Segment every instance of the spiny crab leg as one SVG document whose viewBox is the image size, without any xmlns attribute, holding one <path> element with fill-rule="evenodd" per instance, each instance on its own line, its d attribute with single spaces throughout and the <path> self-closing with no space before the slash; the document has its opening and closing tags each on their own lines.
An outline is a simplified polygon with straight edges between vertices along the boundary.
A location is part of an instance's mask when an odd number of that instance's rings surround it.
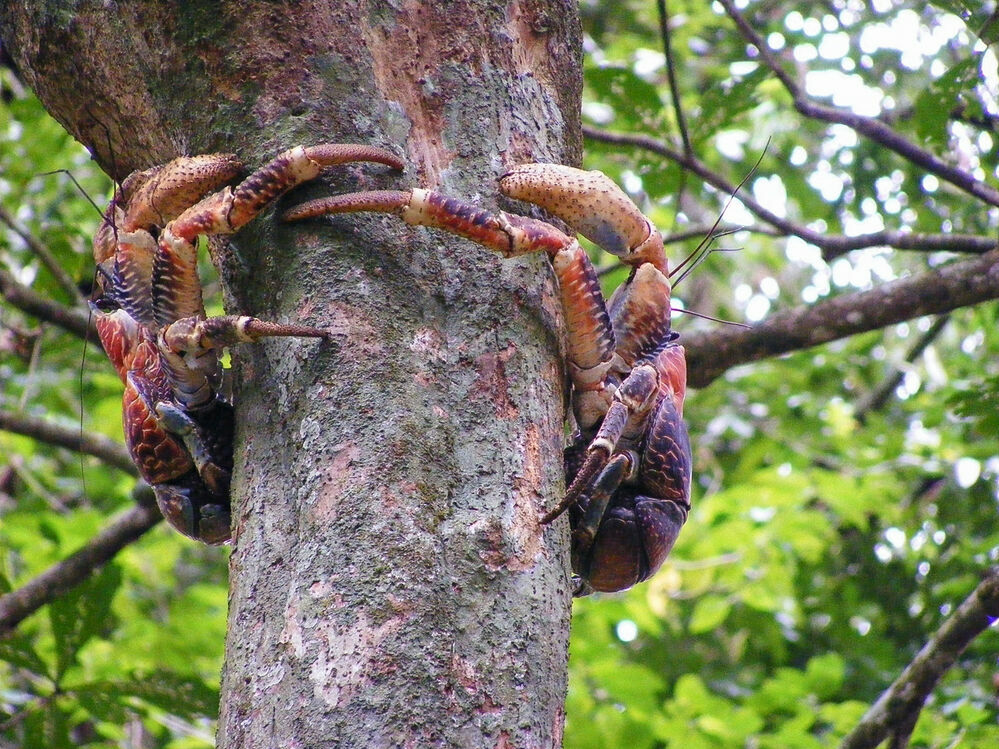
<svg viewBox="0 0 999 749">
<path fill-rule="evenodd" d="M 402 169 L 403 161 L 385 150 L 365 145 L 325 144 L 311 147 L 298 146 L 281 153 L 236 186 L 215 192 L 183 211 L 165 226 L 159 237 L 149 280 L 137 273 L 139 288 L 151 288 L 151 304 L 156 324 L 164 328 L 161 334 L 162 350 L 177 397 L 188 408 L 197 408 L 210 400 L 218 386 L 219 366 L 215 351 L 233 343 L 257 341 L 262 337 L 327 337 L 325 332 L 308 326 L 267 323 L 254 318 L 230 316 L 206 320 L 197 270 L 197 240 L 200 235 L 229 235 L 239 230 L 277 197 L 297 185 L 316 178 L 324 167 L 358 161 L 371 161 Z M 171 163 L 142 188 L 151 191 L 147 199 L 164 210 L 189 197 L 192 182 L 201 190 L 214 187 L 215 180 L 229 178 L 228 157 L 224 155 Z"/>
<path fill-rule="evenodd" d="M 596 274 L 588 257 L 577 241 L 545 222 L 505 212 L 493 213 L 425 189 L 414 189 L 410 191 L 383 191 L 346 194 L 307 202 L 284 213 L 283 220 L 292 221 L 332 214 L 373 211 L 398 214 L 406 223 L 439 228 L 472 240 L 508 258 L 541 250 L 549 255 L 559 281 L 560 300 L 566 317 L 568 366 L 576 393 L 573 406 L 577 422 L 582 429 L 589 429 L 601 419 L 609 406 L 612 394 L 607 390 L 606 379 L 614 358 L 615 337 Z"/>
<path fill-rule="evenodd" d="M 401 160 L 383 149 L 359 145 L 326 144 L 312 147 L 298 146 L 280 154 L 233 188 L 227 188 L 214 193 L 184 211 L 164 228 L 159 240 L 152 281 L 153 303 L 158 323 L 163 326 L 174 320 L 203 313 L 200 283 L 197 276 L 196 240 L 201 235 L 228 235 L 237 231 L 280 195 L 298 185 L 316 178 L 324 167 L 356 161 L 372 161 L 400 169 L 404 166 Z"/>
<path fill-rule="evenodd" d="M 613 400 L 598 430 L 586 449 L 586 457 L 560 503 L 542 518 L 541 523 L 549 523 L 578 501 L 581 495 L 589 488 L 595 476 L 602 475 L 608 462 L 614 455 L 619 442 L 624 439 L 634 442 L 640 439 L 650 411 L 656 404 L 660 386 L 659 375 L 653 366 L 643 365 L 631 371 L 614 393 Z"/>
<path fill-rule="evenodd" d="M 163 329 L 159 335 L 159 348 L 174 391 L 174 397 L 187 409 L 192 410 L 203 406 L 215 397 L 220 375 L 217 351 L 239 343 L 254 343 L 265 337 L 293 337 L 330 338 L 329 332 L 306 325 L 272 323 L 252 317 L 232 315 L 206 318 L 194 316 L 175 321 Z"/>
</svg>

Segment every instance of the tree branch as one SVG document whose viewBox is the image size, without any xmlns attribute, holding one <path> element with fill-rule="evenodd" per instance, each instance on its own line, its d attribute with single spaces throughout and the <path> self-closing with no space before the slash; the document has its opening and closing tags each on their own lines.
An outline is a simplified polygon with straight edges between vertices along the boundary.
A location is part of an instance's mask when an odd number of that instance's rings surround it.
<svg viewBox="0 0 999 749">
<path fill-rule="evenodd" d="M 51 323 L 83 339 L 89 338 L 99 346 L 95 324 L 86 311 L 79 308 L 66 306 L 52 301 L 19 282 L 7 271 L 0 269 L 0 296 L 16 308 L 40 320 Z"/>
<path fill-rule="evenodd" d="M 956 262 L 938 269 L 887 283 L 874 289 L 835 297 L 809 307 L 801 307 L 776 314 L 751 329 L 721 329 L 685 337 L 684 342 L 687 350 L 688 382 L 692 387 L 705 387 L 732 366 L 807 348 L 925 315 L 939 314 L 999 297 L 999 249 L 978 257 Z"/>
<path fill-rule="evenodd" d="M 973 592 L 942 625 L 888 690 L 883 693 L 841 745 L 841 749 L 874 749 L 890 735 L 901 741 L 903 746 L 927 697 L 942 677 L 973 639 L 992 624 L 999 615 L 999 568 L 991 568 Z"/>
<path fill-rule="evenodd" d="M 887 377 L 873 390 L 864 397 L 858 400 L 854 414 L 858 422 L 863 424 L 870 413 L 880 410 L 887 403 L 893 392 L 904 379 L 905 371 L 900 367 L 893 367 Z M 929 329 L 922 334 L 906 354 L 904 358 L 905 363 L 912 364 L 940 334 L 944 329 L 950 319 L 949 315 L 940 315 L 932 324 Z"/>
<path fill-rule="evenodd" d="M 796 236 L 820 248 L 827 261 L 856 249 L 878 246 L 927 252 L 944 251 L 981 254 L 996 248 L 999 243 L 996 238 L 972 235 L 948 234 L 925 234 L 892 230 L 886 230 L 853 236 L 828 235 L 776 215 L 746 193 L 740 193 L 739 200 L 762 220 L 778 229 L 782 234 Z M 583 126 L 583 132 L 586 137 L 597 141 L 640 148 L 674 161 L 720 191 L 734 196 L 737 186 L 716 173 L 695 157 L 685 155 L 661 141 L 646 135 L 637 135 L 607 132 L 590 126 Z"/>
<path fill-rule="evenodd" d="M 9 635 L 18 624 L 39 608 L 85 580 L 99 567 L 109 561 L 126 546 L 136 540 L 162 520 L 162 516 L 156 506 L 151 489 L 145 483 L 139 483 L 133 491 L 133 496 L 139 504 L 112 521 L 110 525 L 94 537 L 82 548 L 54 565 L 19 588 L 0 597 L 0 638 Z"/>
<path fill-rule="evenodd" d="M 0 429 L 19 434 L 50 444 L 97 457 L 105 463 L 132 476 L 138 476 L 137 471 L 125 447 L 121 444 L 100 434 L 85 433 L 78 429 L 60 426 L 39 418 L 19 414 L 0 409 Z"/>
<path fill-rule="evenodd" d="M 693 149 L 681 103 L 679 88 L 676 77 L 669 27 L 669 19 L 666 0 L 657 0 L 657 5 L 659 20 L 660 34 L 664 49 L 665 65 L 673 106 L 678 128 L 685 153 L 693 156 Z"/>
<path fill-rule="evenodd" d="M 78 287 L 55 258 L 43 242 L 16 221 L 4 206 L 0 203 L 0 220 L 22 239 L 28 247 L 42 262 L 60 286 L 66 292 L 70 299 L 79 302 L 84 300 Z"/>
<path fill-rule="evenodd" d="M 762 59 L 793 97 L 795 108 L 804 116 L 822 121 L 845 125 L 864 135 L 871 140 L 893 151 L 914 164 L 993 206 L 999 206 L 999 192 L 968 173 L 951 165 L 932 153 L 920 148 L 878 119 L 821 104 L 811 100 L 798 84 L 784 70 L 766 43 L 736 8 L 732 0 L 719 0 L 727 13 L 733 20 L 745 39 L 757 49 Z"/>
</svg>

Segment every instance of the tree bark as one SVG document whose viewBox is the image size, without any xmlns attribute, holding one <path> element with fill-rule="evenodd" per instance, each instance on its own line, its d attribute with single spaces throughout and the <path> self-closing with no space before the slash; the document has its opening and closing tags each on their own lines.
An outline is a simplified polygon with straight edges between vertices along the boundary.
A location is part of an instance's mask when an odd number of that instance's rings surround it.
<svg viewBox="0 0 999 749">
<path fill-rule="evenodd" d="M 542 257 L 503 262 L 465 240 L 402 225 L 395 217 L 365 216 L 283 227 L 268 212 L 217 253 L 228 310 L 280 321 L 302 320 L 334 331 L 332 343 L 289 340 L 242 348 L 235 354 L 238 420 L 229 627 L 219 735 L 219 746 L 558 746 L 563 722 L 570 592 L 564 520 L 547 532 L 536 520 L 561 492 L 562 384 L 552 277 Z M 534 159 L 574 164 L 579 160 L 580 34 L 575 6 L 568 0 L 467 0 L 449 3 L 162 2 L 5 4 L 0 10 L 0 35 L 26 79 L 55 117 L 117 178 L 182 154 L 234 150 L 250 167 L 297 143 L 360 142 L 392 148 L 410 164 L 403 176 L 367 166 L 335 169 L 328 179 L 283 200 L 285 205 L 332 191 L 426 185 L 496 208 L 496 178 L 507 166 Z"/>
</svg>

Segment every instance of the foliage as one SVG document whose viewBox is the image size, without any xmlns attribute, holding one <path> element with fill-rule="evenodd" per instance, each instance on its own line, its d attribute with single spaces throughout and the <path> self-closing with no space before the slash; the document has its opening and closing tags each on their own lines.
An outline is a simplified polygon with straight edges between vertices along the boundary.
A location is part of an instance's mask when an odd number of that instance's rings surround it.
<svg viewBox="0 0 999 749">
<path fill-rule="evenodd" d="M 578 601 L 574 614 L 565 746 L 823 747 L 840 741 L 999 557 L 998 332 L 996 304 L 957 311 L 917 358 L 906 356 L 933 323 L 926 318 L 735 370 L 687 399 L 696 470 L 694 509 L 670 561 L 653 580 L 625 594 Z M 15 636 L 0 643 L 0 740 L 28 746 L 211 746 L 225 623 L 225 560 L 219 550 L 198 548 L 161 525 L 122 552 L 98 575 L 22 623 Z M 742 190 L 779 215 L 822 232 L 852 235 L 884 228 L 995 237 L 998 214 L 848 128 L 806 119 L 718 6 L 686 1 L 669 3 L 673 65 L 691 149 L 707 167 L 733 184 L 757 170 Z M 791 13 L 768 1 L 748 4 L 745 16 L 770 44 L 794 56 L 808 93 L 823 102 L 881 114 L 897 133 L 936 153 L 953 155 L 981 178 L 997 183 L 995 52 L 976 40 L 977 5 L 836 2 L 798 4 Z M 113 514 L 129 506 L 132 480 L 93 460 L 0 430 L 0 591 L 16 588 L 87 542 Z M 680 303 L 705 314 L 746 321 L 948 263 L 951 254 L 874 246 L 832 259 L 800 239 L 744 230 L 721 241 L 739 252 L 711 254 L 676 290 Z M 90 282 L 89 238 L 99 219 L 65 175 L 44 173 L 65 167 L 99 203 L 110 187 L 82 152 L 7 70 L 0 72 L 0 200 L 85 290 Z M 584 124 L 680 143 L 654 2 L 584 2 L 587 61 Z M 4 304 L 0 308 L 0 406 L 120 439 L 120 390 L 100 353 Z M 729 198 L 654 152 L 590 139 L 586 166 L 603 170 L 626 186 L 667 234 L 711 225 Z M 993 682 L 999 639 L 991 629 L 972 643 L 935 692 L 912 734 L 914 746 L 994 746 L 999 739 Z M 0 225 L 0 268 L 49 299 L 73 302 L 15 233 Z M 726 224 L 760 225 L 738 199 L 726 211 Z M 678 314 L 675 325 L 684 334 L 717 324 Z M 883 404 L 870 398 L 899 371 L 902 377 Z M 620 270 L 604 277 L 609 288 L 620 280 Z"/>
<path fill-rule="evenodd" d="M 617 598 L 580 601 L 575 611 L 566 746 L 815 747 L 836 745 L 999 556 L 996 405 L 996 306 L 957 311 L 921 357 L 909 364 L 905 354 L 932 324 L 927 318 L 735 371 L 689 398 L 686 414 L 694 441 L 695 508 L 667 565 L 651 582 Z M 744 190 L 780 215 L 835 234 L 895 228 L 996 236 L 997 215 L 845 128 L 814 123 L 798 115 L 766 66 L 747 61 L 746 47 L 717 5 L 671 2 L 671 38 L 678 87 L 695 154 L 734 184 L 762 160 Z M 872 14 L 857 2 L 797 4 L 789 15 L 768 3 L 751 4 L 745 13 L 765 39 L 793 51 L 818 99 L 828 76 L 837 86 L 821 101 L 864 107 L 867 90 L 897 132 L 931 150 L 961 152 L 994 184 L 999 153 L 995 144 L 995 57 L 948 8 L 876 3 Z M 876 246 L 828 262 L 801 241 L 741 232 L 723 242 L 740 252 L 710 256 L 676 291 L 682 302 L 699 311 L 740 321 L 877 284 L 951 259 L 943 253 L 890 251 Z M 677 133 L 654 4 L 631 2 L 626 10 L 588 4 L 589 58 L 584 121 L 613 132 Z M 973 643 L 933 696 L 913 734 L 913 746 L 992 746 L 998 738 L 993 681 L 998 635 L 991 629 Z M 684 175 L 676 164 L 650 153 L 597 142 L 588 149 L 588 165 L 611 173 L 648 201 L 649 213 L 669 232 L 709 223 L 728 197 Z M 897 367 L 904 375 L 886 404 L 871 411 L 864 404 Z M 734 223 L 757 223 L 736 204 L 725 218 Z M 700 329 L 704 321 L 678 315 L 680 332 Z M 918 29 L 918 44 L 899 42 L 904 28 Z"/>
<path fill-rule="evenodd" d="M 90 579 L 22 623 L 14 636 L 0 643 L 0 746 L 51 747 L 140 745 L 189 749 L 214 745 L 211 718 L 218 710 L 218 682 L 225 631 L 226 592 L 224 559 L 220 550 L 195 547 L 161 524 Z M 112 516 L 130 506 L 131 479 L 95 460 L 0 430 L 0 593 L 16 588 L 83 546 Z M 18 224 L 43 242 L 85 294 L 94 275 L 89 243 L 100 217 L 65 173 L 47 173 L 65 169 L 98 204 L 109 194 L 109 180 L 91 163 L 86 152 L 23 91 L 8 69 L 0 72 L 0 197 Z M 121 441 L 121 385 L 93 340 L 84 352 L 84 341 L 2 304 L 0 312 L 0 409 L 38 416 L 70 429 L 103 434 Z M 58 284 L 14 232 L 3 226 L 0 230 L 0 268 L 44 296 L 63 303 L 83 305 Z"/>
</svg>

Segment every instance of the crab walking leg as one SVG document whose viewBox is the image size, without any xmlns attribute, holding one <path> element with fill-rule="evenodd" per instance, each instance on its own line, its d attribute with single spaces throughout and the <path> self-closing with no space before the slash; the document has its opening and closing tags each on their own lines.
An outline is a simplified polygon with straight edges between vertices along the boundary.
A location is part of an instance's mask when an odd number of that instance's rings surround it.
<svg viewBox="0 0 999 749">
<path fill-rule="evenodd" d="M 542 518 L 542 523 L 549 523 L 578 501 L 604 467 L 619 449 L 618 444 L 623 441 L 630 445 L 637 444 L 644 433 L 652 409 L 661 390 L 660 374 L 654 366 L 645 364 L 633 369 L 614 392 L 612 402 L 595 435 L 588 444 L 583 461 L 571 482 L 562 501 Z M 596 519 L 599 523 L 599 514 Z"/>
<path fill-rule="evenodd" d="M 291 221 L 331 214 L 374 211 L 399 214 L 406 223 L 443 229 L 472 240 L 508 258 L 542 250 L 549 255 L 559 282 L 559 293 L 566 320 L 570 376 L 576 392 L 573 402 L 577 423 L 584 432 L 594 427 L 606 413 L 612 400 L 606 379 L 614 361 L 615 338 L 596 274 L 588 257 L 577 241 L 547 223 L 503 212 L 496 214 L 427 190 L 414 189 L 410 191 L 384 191 L 348 194 L 307 202 L 286 212 L 282 218 Z"/>
<path fill-rule="evenodd" d="M 400 170 L 405 166 L 400 159 L 388 151 L 365 145 L 325 144 L 311 147 L 299 146 L 286 151 L 252 174 L 234 188 L 216 192 L 187 209 L 165 226 L 159 238 L 152 280 L 154 310 L 158 324 L 165 325 L 177 319 L 204 314 L 200 284 L 197 275 L 196 239 L 202 235 L 228 235 L 236 232 L 280 195 L 298 185 L 316 178 L 324 167 L 345 163 L 361 161 L 380 163 Z"/>
<path fill-rule="evenodd" d="M 174 397 L 187 409 L 193 410 L 204 406 L 212 401 L 218 388 L 221 374 L 217 352 L 226 347 L 241 343 L 254 343 L 265 337 L 298 337 L 329 338 L 329 332 L 308 326 L 267 322 L 248 316 L 223 316 L 207 318 L 193 316 L 173 322 L 160 332 L 159 345 L 173 390 Z"/>
</svg>

